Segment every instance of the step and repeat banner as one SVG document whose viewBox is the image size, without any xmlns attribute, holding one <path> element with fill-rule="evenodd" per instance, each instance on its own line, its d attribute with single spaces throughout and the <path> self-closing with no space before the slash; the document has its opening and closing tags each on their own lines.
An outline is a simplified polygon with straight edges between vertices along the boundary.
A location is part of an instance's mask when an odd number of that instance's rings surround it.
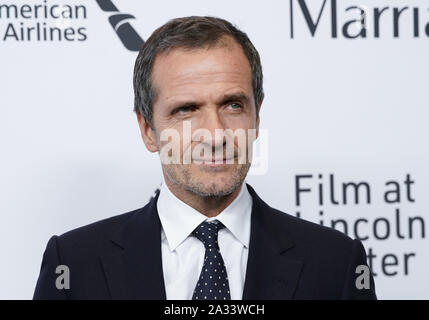
<svg viewBox="0 0 429 320">
<path fill-rule="evenodd" d="M 255 152 L 256 161 L 247 180 L 268 204 L 292 215 L 340 230 L 353 238 L 361 239 L 367 251 L 369 264 L 375 276 L 377 296 L 381 299 L 429 299 L 429 252 L 428 243 L 429 205 L 429 78 L 429 2 L 422 0 L 316 0 L 216 1 L 48 0 L 0 1 L 0 299 L 30 299 L 39 273 L 42 255 L 49 237 L 95 221 L 142 207 L 162 181 L 158 156 L 147 151 L 142 141 L 133 109 L 133 67 L 139 48 L 155 29 L 172 18 L 193 15 L 210 15 L 227 19 L 246 32 L 260 53 L 263 67 L 265 96 L 260 115 L 264 143 Z"/>
</svg>

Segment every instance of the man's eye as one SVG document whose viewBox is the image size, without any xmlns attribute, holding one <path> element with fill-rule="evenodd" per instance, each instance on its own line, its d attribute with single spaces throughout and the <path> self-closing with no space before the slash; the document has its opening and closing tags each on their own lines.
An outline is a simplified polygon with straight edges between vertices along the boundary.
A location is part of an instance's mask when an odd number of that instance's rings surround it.
<svg viewBox="0 0 429 320">
<path fill-rule="evenodd" d="M 180 114 L 188 113 L 194 110 L 195 108 L 192 106 L 184 106 L 177 108 L 175 111 L 175 113 L 182 113 Z"/>
<path fill-rule="evenodd" d="M 230 103 L 228 106 L 229 109 L 234 110 L 240 110 L 244 107 L 241 104 L 237 103 Z"/>
</svg>

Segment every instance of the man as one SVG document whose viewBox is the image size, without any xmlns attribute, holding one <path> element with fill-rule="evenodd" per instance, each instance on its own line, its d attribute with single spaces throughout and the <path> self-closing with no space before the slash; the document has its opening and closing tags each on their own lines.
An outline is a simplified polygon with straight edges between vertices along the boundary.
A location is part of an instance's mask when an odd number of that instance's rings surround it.
<svg viewBox="0 0 429 320">
<path fill-rule="evenodd" d="M 212 17 L 186 17 L 172 20 L 155 31 L 142 47 L 136 61 L 134 75 L 135 110 L 144 143 L 148 151 L 160 153 L 164 182 L 160 190 L 143 208 L 85 226 L 49 240 L 43 259 L 41 271 L 34 295 L 36 299 L 194 299 L 224 300 L 235 299 L 376 299 L 373 277 L 368 272 L 366 282 L 358 280 L 361 270 L 367 270 L 365 250 L 359 241 L 350 239 L 341 233 L 294 217 L 269 207 L 245 181 L 251 159 L 243 149 L 251 150 L 252 137 L 258 137 L 259 113 L 263 101 L 262 72 L 259 54 L 245 34 L 226 21 Z M 70 280 L 68 289 L 58 288 L 56 269 L 59 265 L 68 267 Z M 219 137 L 218 131 L 245 132 L 244 140 L 227 133 Z"/>
</svg>

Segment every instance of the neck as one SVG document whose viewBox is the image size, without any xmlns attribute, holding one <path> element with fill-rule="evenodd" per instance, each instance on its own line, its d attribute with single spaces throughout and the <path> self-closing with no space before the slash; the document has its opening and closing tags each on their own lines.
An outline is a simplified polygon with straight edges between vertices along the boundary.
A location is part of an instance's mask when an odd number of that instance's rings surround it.
<svg viewBox="0 0 429 320">
<path fill-rule="evenodd" d="M 224 196 L 206 197 L 201 196 L 189 191 L 182 188 L 176 184 L 169 181 L 168 177 L 164 176 L 164 180 L 168 188 L 176 197 L 196 210 L 201 213 L 208 217 L 215 217 L 225 209 L 239 194 L 241 189 L 241 185 L 230 194 Z"/>
</svg>

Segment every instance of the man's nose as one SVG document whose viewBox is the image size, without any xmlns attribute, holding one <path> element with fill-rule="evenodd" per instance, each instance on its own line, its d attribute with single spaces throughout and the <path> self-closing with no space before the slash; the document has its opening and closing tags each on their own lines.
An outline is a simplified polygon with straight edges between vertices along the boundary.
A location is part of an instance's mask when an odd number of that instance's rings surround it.
<svg viewBox="0 0 429 320">
<path fill-rule="evenodd" d="M 208 108 L 204 114 L 201 122 L 199 127 L 202 129 L 205 129 L 209 131 L 211 135 L 211 145 L 215 148 L 222 147 L 225 142 L 225 138 L 223 135 L 225 129 L 225 125 L 223 120 L 217 108 Z"/>
<path fill-rule="evenodd" d="M 201 122 L 201 127 L 206 129 L 213 133 L 217 129 L 224 129 L 224 125 L 218 109 L 214 107 L 210 107 L 205 110 L 205 111 L 203 115 L 202 124 Z"/>
</svg>

